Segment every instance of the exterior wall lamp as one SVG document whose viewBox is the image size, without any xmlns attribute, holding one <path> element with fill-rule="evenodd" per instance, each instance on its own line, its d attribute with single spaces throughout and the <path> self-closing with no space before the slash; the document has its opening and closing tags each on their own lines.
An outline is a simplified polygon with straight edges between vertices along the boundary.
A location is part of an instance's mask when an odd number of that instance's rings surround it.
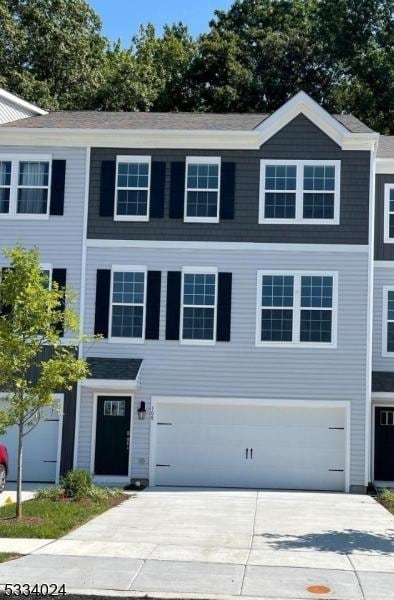
<svg viewBox="0 0 394 600">
<path fill-rule="evenodd" d="M 139 421 L 140 420 L 145 420 L 147 410 L 146 412 L 146 409 L 145 402 L 143 401 L 141 401 L 140 406 L 137 411 Z"/>
</svg>

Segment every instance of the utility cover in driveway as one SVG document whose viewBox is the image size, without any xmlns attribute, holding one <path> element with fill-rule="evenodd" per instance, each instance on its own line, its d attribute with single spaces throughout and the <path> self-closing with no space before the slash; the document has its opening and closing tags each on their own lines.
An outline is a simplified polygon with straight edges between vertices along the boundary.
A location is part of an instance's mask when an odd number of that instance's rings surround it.
<svg viewBox="0 0 394 600">
<path fill-rule="evenodd" d="M 344 408 L 269 406 L 225 406 L 201 404 L 158 403 L 156 410 L 156 448 L 155 463 L 156 485 L 230 487 L 328 490 L 343 491 L 345 487 L 346 440 Z"/>
</svg>

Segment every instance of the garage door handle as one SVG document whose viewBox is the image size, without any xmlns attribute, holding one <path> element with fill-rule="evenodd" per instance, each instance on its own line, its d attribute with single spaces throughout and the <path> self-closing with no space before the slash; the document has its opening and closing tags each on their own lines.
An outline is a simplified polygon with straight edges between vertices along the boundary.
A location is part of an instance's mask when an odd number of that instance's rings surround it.
<svg viewBox="0 0 394 600">
<path fill-rule="evenodd" d="M 245 458 L 248 459 L 248 453 L 249 451 L 247 447 L 245 450 Z"/>
<path fill-rule="evenodd" d="M 253 459 L 253 448 L 251 448 L 250 451 L 250 458 Z"/>
</svg>

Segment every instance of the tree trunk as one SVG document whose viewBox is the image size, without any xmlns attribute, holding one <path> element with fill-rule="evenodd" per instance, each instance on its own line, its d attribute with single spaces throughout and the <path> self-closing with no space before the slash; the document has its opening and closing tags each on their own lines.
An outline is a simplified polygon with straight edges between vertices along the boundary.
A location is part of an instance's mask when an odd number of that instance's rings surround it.
<svg viewBox="0 0 394 600">
<path fill-rule="evenodd" d="M 23 448 L 23 422 L 18 424 L 18 448 L 17 481 L 17 488 L 16 511 L 16 518 L 18 519 L 22 517 L 22 470 Z"/>
</svg>

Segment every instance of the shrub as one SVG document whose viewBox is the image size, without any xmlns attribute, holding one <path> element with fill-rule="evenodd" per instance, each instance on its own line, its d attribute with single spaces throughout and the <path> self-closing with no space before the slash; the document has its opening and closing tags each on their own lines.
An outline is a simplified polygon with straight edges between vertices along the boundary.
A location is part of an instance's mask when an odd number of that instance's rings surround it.
<svg viewBox="0 0 394 600">
<path fill-rule="evenodd" d="M 64 497 L 64 493 L 62 488 L 58 486 L 54 487 L 51 487 L 38 489 L 36 492 L 35 498 L 39 500 L 45 500 L 56 501 Z"/>
<path fill-rule="evenodd" d="M 92 475 L 87 471 L 80 469 L 76 469 L 65 474 L 61 480 L 61 486 L 64 491 L 64 495 L 69 498 L 84 498 L 89 497 L 94 486 Z"/>
</svg>

